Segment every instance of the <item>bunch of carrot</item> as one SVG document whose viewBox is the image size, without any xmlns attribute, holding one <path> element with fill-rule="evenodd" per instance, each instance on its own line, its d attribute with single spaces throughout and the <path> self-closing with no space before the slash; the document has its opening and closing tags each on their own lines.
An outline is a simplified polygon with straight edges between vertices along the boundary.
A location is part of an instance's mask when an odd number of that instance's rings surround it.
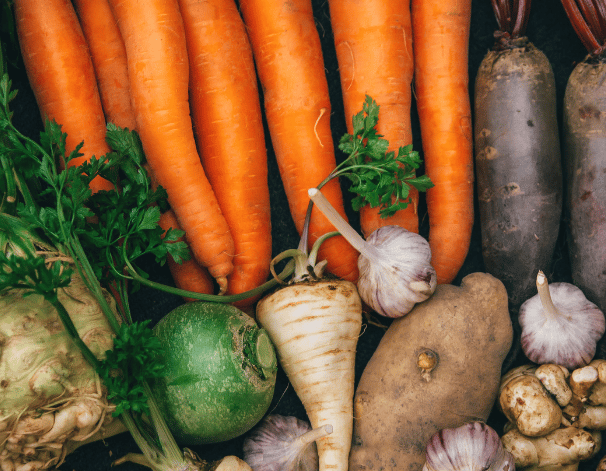
<svg viewBox="0 0 606 471">
<path fill-rule="evenodd" d="M 177 285 L 207 293 L 215 289 L 208 276 L 214 277 L 220 293 L 239 293 L 254 288 L 267 279 L 271 254 L 271 233 L 265 140 L 253 59 L 244 26 L 233 0 L 215 0 L 202 3 L 184 0 L 138 2 L 115 0 L 54 0 L 45 1 L 19 0 L 14 3 L 19 38 L 28 77 L 43 119 L 54 119 L 68 135 L 68 151 L 84 140 L 82 160 L 102 155 L 110 151 L 105 141 L 106 122 L 138 131 L 153 177 L 167 191 L 172 213 L 163 216 L 161 223 L 183 229 L 195 260 L 183 265 L 169 263 Z M 109 189 L 105 182 L 99 182 L 92 190 Z"/>
<path fill-rule="evenodd" d="M 436 270 L 439 283 L 450 283 L 458 273 L 468 253 L 474 217 L 473 204 L 473 165 L 471 119 L 467 64 L 471 6 L 471 0 L 370 0 L 363 2 L 352 0 L 328 0 L 339 68 L 346 117 L 353 116 L 367 94 L 372 96 L 382 108 L 377 128 L 394 150 L 413 143 L 411 122 L 412 92 L 413 85 L 420 125 L 426 173 L 435 185 L 427 191 L 427 206 L 430 226 L 429 241 L 432 252 L 432 264 Z M 418 193 L 411 192 L 411 205 L 390 218 L 382 220 L 376 211 L 367 206 L 360 213 L 362 232 L 366 235 L 384 225 L 395 224 L 417 233 L 419 229 L 418 208 Z"/>
<path fill-rule="evenodd" d="M 319 37 L 314 20 L 311 0 L 240 0 L 239 7 L 234 0 L 150 0 L 143 3 L 129 0 L 15 0 L 14 5 L 23 60 L 43 118 L 55 119 L 67 134 L 69 150 L 84 140 L 83 160 L 109 152 L 104 138 L 106 121 L 139 132 L 153 178 L 166 190 L 172 213 L 164 218 L 185 232 L 197 268 L 190 270 L 170 264 L 177 285 L 235 295 L 256 287 L 268 278 L 272 246 L 266 146 L 257 76 L 263 88 L 263 108 L 294 223 L 301 234 L 309 203 L 307 190 L 318 185 L 337 166 L 330 123 L 331 107 Z M 371 1 L 363 6 L 350 0 L 329 1 L 343 89 L 346 116 L 353 116 L 369 94 L 383 107 L 378 127 L 395 149 L 412 143 L 411 117 L 413 74 L 428 174 L 436 186 L 427 193 L 433 262 L 441 282 L 450 282 L 458 272 L 467 253 L 473 219 L 471 145 L 466 63 L 470 1 Z M 357 252 L 340 236 L 325 241 L 319 256 L 328 260 L 328 271 L 350 281 L 357 280 Z M 397 224 L 418 233 L 418 194 L 412 189 L 410 207 L 390 219 L 382 220 L 374 208 L 361 209 L 361 229 L 366 235 L 382 225 Z M 309 245 L 334 228 L 322 214 L 313 209 L 309 231 Z M 323 187 L 323 193 L 345 218 L 344 202 L 339 182 L 335 179 Z M 93 191 L 107 189 L 107 182 L 95 182 Z M 256 300 L 252 298 L 239 304 L 247 307 Z"/>
</svg>

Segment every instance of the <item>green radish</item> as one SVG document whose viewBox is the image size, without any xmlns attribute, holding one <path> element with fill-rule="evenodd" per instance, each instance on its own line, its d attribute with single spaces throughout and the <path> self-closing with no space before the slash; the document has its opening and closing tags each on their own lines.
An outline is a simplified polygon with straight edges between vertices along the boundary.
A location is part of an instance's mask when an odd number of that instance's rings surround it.
<svg viewBox="0 0 606 471">
<path fill-rule="evenodd" d="M 194 445 L 223 442 L 244 434 L 261 420 L 268 409 L 272 400 L 276 381 L 277 363 L 274 348 L 265 330 L 259 328 L 252 318 L 239 309 L 231 305 L 207 302 L 192 302 L 178 307 L 162 318 L 153 330 L 163 346 L 167 374 L 152 383 L 152 390 L 169 428 L 178 442 L 187 445 Z"/>
</svg>

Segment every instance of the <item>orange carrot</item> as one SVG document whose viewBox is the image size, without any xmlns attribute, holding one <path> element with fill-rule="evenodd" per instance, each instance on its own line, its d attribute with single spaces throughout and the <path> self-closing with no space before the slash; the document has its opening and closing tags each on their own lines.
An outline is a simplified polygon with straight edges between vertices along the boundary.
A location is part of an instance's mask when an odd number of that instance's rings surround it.
<svg viewBox="0 0 606 471">
<path fill-rule="evenodd" d="M 411 105 L 411 86 L 414 68 L 410 0 L 377 0 L 361 2 L 354 0 L 329 0 L 329 7 L 340 75 L 345 114 L 349 133 L 353 131 L 351 119 L 359 110 L 368 94 L 382 107 L 376 130 L 390 142 L 390 150 L 397 152 L 400 147 L 412 144 Z M 365 236 L 384 225 L 398 225 L 418 234 L 418 191 L 411 186 L 409 206 L 388 218 L 380 218 L 377 207 L 363 206 L 360 211 L 361 229 Z"/>
<path fill-rule="evenodd" d="M 336 161 L 330 123 L 331 108 L 320 40 L 315 24 L 310 0 L 240 0 L 240 6 L 247 28 L 264 94 L 264 105 L 271 138 L 283 184 L 296 228 L 301 235 L 309 200 L 307 190 L 320 184 L 336 166 Z M 357 253 L 341 236 L 331 238 L 322 244 L 318 258 L 328 260 L 327 270 L 340 277 L 349 280 L 358 280 Z M 310 243 L 334 228 L 315 207 L 312 212 L 309 235 Z M 334 179 L 322 188 L 322 192 L 345 218 L 343 197 L 338 180 Z"/>
<path fill-rule="evenodd" d="M 131 130 L 135 129 L 135 118 L 131 103 L 125 48 L 117 25 L 109 4 L 107 0 L 72 0 L 90 50 L 106 121 L 113 123 L 120 127 L 125 127 Z"/>
<path fill-rule="evenodd" d="M 214 286 L 213 279 L 206 268 L 202 266 L 192 257 L 190 252 L 190 258 L 180 263 L 176 261 L 169 255 L 167 258 L 167 264 L 176 287 L 185 290 L 207 294 L 214 294 Z M 171 208 L 161 213 L 158 225 L 166 232 L 171 228 L 175 230 L 182 230 L 175 214 Z M 155 191 L 158 187 L 158 182 L 156 177 L 147 163 L 144 167 L 151 181 L 152 187 Z M 182 298 L 187 302 L 195 301 L 189 297 Z M 185 238 L 180 238 L 179 242 Z"/>
<path fill-rule="evenodd" d="M 473 196 L 473 159 L 471 114 L 468 81 L 468 48 L 471 8 L 471 0 L 412 0 L 412 14 L 415 74 L 414 85 L 420 123 L 426 173 L 435 186 L 427 191 L 427 203 L 430 226 L 429 241 L 432 252 L 432 263 L 437 272 L 439 283 L 450 283 L 458 273 L 468 253 L 474 217 Z"/>
<path fill-rule="evenodd" d="M 227 288 L 227 277 L 233 270 L 234 242 L 213 190 L 203 169 L 196 147 L 190 114 L 188 96 L 189 68 L 184 27 L 177 0 L 149 0 L 143 1 L 109 0 L 126 48 L 131 95 L 136 118 L 136 125 L 147 160 L 160 185 L 167 191 L 169 204 L 175 213 L 194 256 L 199 263 L 208 268 L 209 272 L 217 281 L 223 294 Z"/>
<path fill-rule="evenodd" d="M 272 254 L 272 245 L 266 145 L 256 73 L 251 48 L 243 22 L 234 0 L 179 0 L 185 28 L 190 65 L 190 101 L 195 134 L 202 163 L 231 231 L 235 246 L 234 269 L 228 280 L 228 294 L 238 294 L 254 288 L 267 281 Z M 239 308 L 251 304 L 258 298 L 252 298 L 236 303 Z"/>
<path fill-rule="evenodd" d="M 62 132 L 67 133 L 66 148 L 67 152 L 73 151 L 79 143 L 85 142 L 80 152 L 84 155 L 71 161 L 69 165 L 79 165 L 94 155 L 100 157 L 110 151 L 105 139 L 106 127 L 94 71 L 86 41 L 79 24 L 78 19 L 70 0 L 16 0 L 14 4 L 18 38 L 29 82 L 37 102 L 43 120 L 53 120 L 62 126 Z M 101 177 L 96 177 L 90 184 L 92 191 L 113 189 L 113 185 Z"/>
<path fill-rule="evenodd" d="M 198 264 L 194 258 L 178 263 L 171 256 L 167 256 L 167 263 L 176 287 L 181 289 L 206 294 L 212 294 L 214 291 L 214 285 L 213 280 L 207 269 Z M 160 227 L 165 231 L 171 228 L 177 230 L 181 230 L 176 217 L 171 208 L 161 214 L 159 222 Z M 195 301 L 191 298 L 183 297 L 186 302 Z"/>
</svg>

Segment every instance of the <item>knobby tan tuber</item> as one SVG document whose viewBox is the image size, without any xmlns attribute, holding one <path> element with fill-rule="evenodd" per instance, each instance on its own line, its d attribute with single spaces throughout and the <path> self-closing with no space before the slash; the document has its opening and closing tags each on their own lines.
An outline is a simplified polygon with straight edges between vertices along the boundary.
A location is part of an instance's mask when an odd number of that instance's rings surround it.
<svg viewBox="0 0 606 471">
<path fill-rule="evenodd" d="M 574 471 L 579 468 L 579 462 L 594 457 L 600 449 L 602 440 L 601 431 L 606 429 L 606 389 L 605 360 L 594 360 L 589 365 L 578 368 L 570 372 L 562 366 L 553 364 L 536 365 L 532 364 L 519 366 L 503 376 L 499 396 L 499 406 L 509 421 L 502 439 L 505 448 L 514 456 L 516 469 Z"/>
<path fill-rule="evenodd" d="M 557 429 L 541 437 L 529 437 L 524 435 L 518 430 L 514 428 L 503 435 L 501 439 L 505 448 L 514 456 L 516 469 L 523 468 L 527 471 L 549 470 L 572 471 L 577 470 L 580 461 L 592 458 L 601 447 L 601 433 L 589 431 L 570 426 Z"/>
<path fill-rule="evenodd" d="M 486 421 L 497 397 L 503 362 L 511 346 L 513 333 L 508 307 L 507 294 L 503 284 L 496 277 L 483 273 L 475 273 L 465 277 L 460 286 L 440 284 L 431 298 L 415 306 L 409 314 L 392 322 L 363 372 L 354 397 L 354 432 L 349 471 L 376 470 L 420 470 L 424 464 L 426 446 L 431 437 L 439 430 L 458 427 L 473 421 Z"/>
<path fill-rule="evenodd" d="M 0 427 L 0 469 L 27 469 L 34 470 L 52 468 L 59 465 L 68 453 L 72 451 L 80 444 L 90 441 L 92 437 L 103 438 L 105 428 L 109 426 L 113 433 L 123 432 L 126 428 L 111 426 L 119 420 L 112 417 L 113 406 L 108 402 L 106 392 L 95 372 L 65 331 L 54 307 L 37 295 L 23 297 L 20 290 L 12 290 L 4 293 L 0 299 Z M 112 330 L 94 298 L 78 277 L 74 276 L 70 285 L 58 292 L 59 299 L 67 309 L 81 337 L 98 358 L 114 345 Z M 114 299 L 108 297 L 111 306 Z"/>
</svg>

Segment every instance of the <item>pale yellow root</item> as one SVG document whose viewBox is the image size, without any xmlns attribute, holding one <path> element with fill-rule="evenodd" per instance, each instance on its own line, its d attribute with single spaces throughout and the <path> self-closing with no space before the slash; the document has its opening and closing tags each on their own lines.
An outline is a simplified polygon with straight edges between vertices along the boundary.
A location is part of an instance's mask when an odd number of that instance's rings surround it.
<svg viewBox="0 0 606 471">
<path fill-rule="evenodd" d="M 303 283 L 288 286 L 261 300 L 257 307 L 257 320 L 269 334 L 276 348 L 279 361 L 306 410 L 312 429 L 331 424 L 333 432 L 317 441 L 320 471 L 347 471 L 352 437 L 355 353 L 362 322 L 362 308 L 355 284 L 340 280 L 324 280 L 313 284 Z"/>
</svg>

